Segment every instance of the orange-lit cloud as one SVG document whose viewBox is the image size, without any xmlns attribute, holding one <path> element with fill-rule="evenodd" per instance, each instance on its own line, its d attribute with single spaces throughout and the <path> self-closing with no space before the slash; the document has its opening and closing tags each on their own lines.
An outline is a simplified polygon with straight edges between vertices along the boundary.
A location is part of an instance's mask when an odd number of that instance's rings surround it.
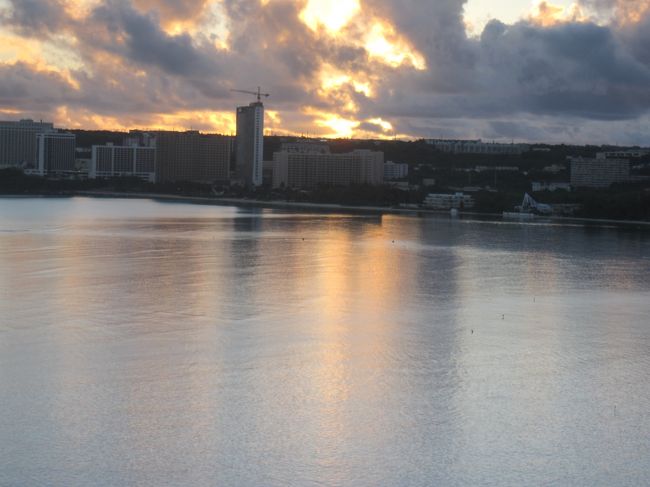
<svg viewBox="0 0 650 487">
<path fill-rule="evenodd" d="M 615 13 L 619 22 L 626 23 L 630 23 L 634 24 L 639 22 L 647 16 L 650 11 L 650 0 L 617 0 L 615 3 Z"/>
<path fill-rule="evenodd" d="M 331 34 L 337 33 L 344 27 L 362 10 L 358 0 L 350 0 L 343 2 L 336 0 L 308 0 L 304 8 L 300 14 L 300 19 L 314 31 L 324 28 Z"/>
<path fill-rule="evenodd" d="M 398 67 L 404 64 L 409 65 L 418 70 L 426 70 L 426 63 L 423 56 L 402 36 L 398 35 L 390 24 L 378 21 L 373 23 L 367 35 L 364 40 L 364 46 L 371 58 L 385 63 L 393 67 Z"/>
<path fill-rule="evenodd" d="M 185 130 L 192 129 L 225 134 L 233 134 L 235 127 L 235 115 L 231 112 L 218 112 L 207 110 L 182 111 L 170 113 L 149 113 L 145 118 L 137 115 L 127 116 L 107 116 L 99 115 L 90 111 L 81 109 L 73 109 L 67 106 L 59 106 L 56 112 L 56 119 L 59 124 L 68 128 L 103 129 L 107 130 L 126 131 L 133 129 L 152 130 Z"/>
<path fill-rule="evenodd" d="M 65 55 L 44 57 L 42 53 L 60 51 L 51 37 L 39 39 L 6 34 L 0 50 L 0 62 L 27 62 L 35 72 L 54 72 L 75 89 L 80 90 L 79 73 L 84 72 L 93 77 L 101 76 L 102 84 L 112 91 L 119 92 L 126 79 L 131 78 L 137 84 L 150 83 L 155 73 L 145 65 L 131 68 L 120 52 L 132 48 L 132 40 L 120 31 L 89 28 L 84 22 L 98 9 L 106 16 L 107 6 L 103 0 L 59 0 L 71 23 L 62 26 L 68 33 L 67 50 L 76 48 L 88 61 L 75 61 L 74 67 L 82 71 L 74 75 L 69 60 L 78 59 L 79 54 L 71 51 Z M 315 35 L 336 38 L 337 45 L 365 50 L 368 60 L 394 68 L 408 66 L 421 70 L 425 69 L 424 59 L 388 21 L 364 13 L 360 2 L 354 1 L 343 4 L 330 0 L 308 0 L 298 12 L 298 17 Z M 353 72 L 322 61 L 315 78 L 304 80 L 310 92 L 327 105 L 332 105 L 332 112 L 322 107 L 315 112 L 300 110 L 303 127 L 294 126 L 297 130 L 347 138 L 364 131 L 359 127 L 366 122 L 358 117 L 360 97 L 371 98 L 377 78 L 370 66 Z M 175 129 L 197 127 L 213 131 L 233 132 L 234 116 L 224 111 L 177 109 L 162 113 L 148 110 L 144 113 L 118 116 L 77 107 L 77 99 L 59 107 L 53 114 L 58 124 L 71 127 L 126 129 L 131 128 Z M 141 14 L 160 19 L 160 30 L 171 39 L 184 35 L 210 36 L 215 50 L 229 50 L 227 22 L 220 21 L 217 26 L 205 25 L 216 18 L 215 12 L 224 13 L 218 3 L 205 0 L 187 0 L 172 4 L 163 0 L 133 0 L 133 5 Z M 279 111 L 267 111 L 267 123 L 270 133 L 289 132 L 280 125 L 283 119 Z M 292 30 L 280 29 L 276 37 L 277 44 L 292 43 Z M 380 131 L 384 131 L 389 121 L 373 125 Z M 98 104 L 109 93 L 99 91 Z M 115 3 L 120 8 L 129 5 L 129 0 Z M 84 42 L 84 37 L 92 39 L 90 44 Z M 87 84 L 92 78 L 82 80 Z M 346 115 L 336 114 L 342 110 Z M 262 4 L 269 6 L 270 0 Z"/>
<path fill-rule="evenodd" d="M 549 27 L 557 24 L 569 22 L 580 22 L 589 20 L 578 3 L 574 3 L 567 7 L 561 5 L 557 5 L 547 1 L 541 1 L 535 7 L 530 15 L 529 20 L 535 24 L 544 27 Z"/>
<path fill-rule="evenodd" d="M 359 119 L 344 117 L 338 114 L 321 111 L 312 107 L 306 107 L 303 112 L 312 117 L 317 128 L 312 135 L 328 138 L 357 138 L 380 139 L 405 138 L 410 138 L 409 134 L 400 134 L 395 131 L 393 126 L 390 122 L 379 117 L 367 119 Z"/>
<path fill-rule="evenodd" d="M 51 0 L 40 2 L 0 0 L 0 114 L 52 119 L 60 126 L 121 129 L 138 128 L 191 129 L 230 133 L 234 130 L 234 108 L 253 99 L 231 93 L 231 89 L 254 89 L 258 85 L 272 94 L 267 104 L 267 133 L 370 138 L 436 136 L 497 138 L 562 137 L 569 130 L 619 120 L 632 123 L 650 112 L 650 56 L 646 51 L 650 38 L 643 26 L 650 13 L 650 0 L 577 0 L 569 7 L 564 0 L 538 2 L 533 11 L 517 21 L 490 23 L 482 34 L 468 37 L 462 1 L 398 0 L 139 0 Z M 625 128 L 636 141 L 645 131 Z M 537 130 L 543 117 L 550 117 L 544 132 Z"/>
<path fill-rule="evenodd" d="M 398 67 L 404 64 L 419 70 L 426 70 L 426 64 L 423 56 L 415 49 L 404 35 L 399 34 L 389 21 L 368 14 L 361 8 L 361 4 L 356 0 L 345 2 L 334 0 L 309 0 L 300 14 L 300 19 L 311 29 L 316 32 L 324 31 L 327 35 L 343 38 L 351 45 L 365 49 L 369 57 L 375 61 L 394 67 Z"/>
</svg>

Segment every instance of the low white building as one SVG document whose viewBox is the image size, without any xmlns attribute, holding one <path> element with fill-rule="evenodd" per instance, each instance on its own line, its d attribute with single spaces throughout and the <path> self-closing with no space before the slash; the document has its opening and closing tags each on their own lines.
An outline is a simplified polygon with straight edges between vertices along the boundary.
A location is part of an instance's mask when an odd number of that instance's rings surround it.
<svg viewBox="0 0 650 487">
<path fill-rule="evenodd" d="M 328 144 L 317 140 L 309 139 L 303 139 L 293 142 L 286 142 L 281 145 L 280 152 L 307 154 L 328 154 L 331 152 Z"/>
<path fill-rule="evenodd" d="M 409 169 L 408 164 L 402 163 L 396 163 L 389 161 L 384 164 L 384 180 L 387 181 L 391 180 L 402 179 L 408 177 Z"/>
<path fill-rule="evenodd" d="M 543 168 L 543 171 L 547 173 L 558 174 L 558 173 L 566 170 L 567 169 L 566 165 L 554 164 L 553 165 L 547 166 Z"/>
<path fill-rule="evenodd" d="M 559 190 L 571 191 L 571 184 L 567 182 L 552 182 L 550 183 L 546 182 L 532 182 L 532 191 L 535 192 L 545 191 L 549 191 L 553 192 Z"/>
<path fill-rule="evenodd" d="M 501 172 L 518 172 L 520 167 L 514 166 L 475 166 L 474 171 L 478 173 L 487 172 L 492 172 L 496 171 Z"/>
<path fill-rule="evenodd" d="M 152 147 L 122 146 L 115 146 L 110 144 L 105 146 L 92 146 L 92 157 L 89 172 L 89 178 L 93 179 L 100 178 L 107 178 L 131 176 L 136 177 L 149 182 L 155 182 L 156 160 L 156 149 Z"/>
<path fill-rule="evenodd" d="M 650 150 L 635 149 L 637 150 L 628 150 L 614 151 L 600 152 L 596 154 L 596 159 L 637 159 L 645 157 L 650 155 Z"/>
<path fill-rule="evenodd" d="M 474 198 L 461 192 L 459 192 L 452 194 L 429 194 L 424 201 L 423 206 L 430 209 L 441 210 L 459 209 L 460 210 L 473 208 L 475 204 Z"/>
<path fill-rule="evenodd" d="M 519 155 L 530 150 L 530 146 L 526 144 L 510 144 L 491 142 L 484 142 L 481 140 L 456 140 L 434 139 L 430 139 L 425 142 L 433 146 L 440 151 L 455 154 L 482 154 Z"/>
</svg>

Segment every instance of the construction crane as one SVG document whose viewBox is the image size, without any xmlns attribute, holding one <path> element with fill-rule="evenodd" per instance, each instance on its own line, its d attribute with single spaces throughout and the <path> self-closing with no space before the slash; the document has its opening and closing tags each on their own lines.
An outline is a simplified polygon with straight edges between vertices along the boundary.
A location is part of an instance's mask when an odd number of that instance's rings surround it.
<svg viewBox="0 0 650 487">
<path fill-rule="evenodd" d="M 241 93 L 253 95 L 257 97 L 257 101 L 260 102 L 262 97 L 268 98 L 271 95 L 267 93 L 262 93 L 260 88 L 259 86 L 257 92 L 245 90 L 232 89 L 231 91 Z"/>
</svg>

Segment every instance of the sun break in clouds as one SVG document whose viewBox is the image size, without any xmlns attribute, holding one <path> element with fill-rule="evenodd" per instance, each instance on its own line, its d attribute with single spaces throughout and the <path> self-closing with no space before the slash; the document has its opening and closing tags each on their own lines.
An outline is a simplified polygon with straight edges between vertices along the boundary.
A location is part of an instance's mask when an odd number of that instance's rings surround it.
<svg viewBox="0 0 650 487">
<path fill-rule="evenodd" d="M 648 114 L 650 107 L 650 18 L 648 1 L 564 0 L 502 5 L 475 0 L 361 0 L 346 2 L 315 0 L 0 0 L 0 113 L 6 118 L 52 119 L 61 126 L 96 128 L 188 128 L 232 133 L 235 106 L 250 100 L 230 91 L 261 86 L 273 95 L 266 104 L 273 115 L 266 118 L 270 132 L 352 137 L 476 137 L 504 139 L 650 144 Z"/>
</svg>

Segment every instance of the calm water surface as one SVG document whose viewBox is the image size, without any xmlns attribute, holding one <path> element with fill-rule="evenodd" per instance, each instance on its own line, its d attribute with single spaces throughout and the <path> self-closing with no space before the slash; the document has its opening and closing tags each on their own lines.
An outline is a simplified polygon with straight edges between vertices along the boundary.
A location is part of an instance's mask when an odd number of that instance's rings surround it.
<svg viewBox="0 0 650 487">
<path fill-rule="evenodd" d="M 650 485 L 650 235 L 614 229 L 482 222 L 437 218 L 311 214 L 127 200 L 73 199 L 0 199 L 0 486 L 484 486 L 631 486 Z"/>
</svg>

